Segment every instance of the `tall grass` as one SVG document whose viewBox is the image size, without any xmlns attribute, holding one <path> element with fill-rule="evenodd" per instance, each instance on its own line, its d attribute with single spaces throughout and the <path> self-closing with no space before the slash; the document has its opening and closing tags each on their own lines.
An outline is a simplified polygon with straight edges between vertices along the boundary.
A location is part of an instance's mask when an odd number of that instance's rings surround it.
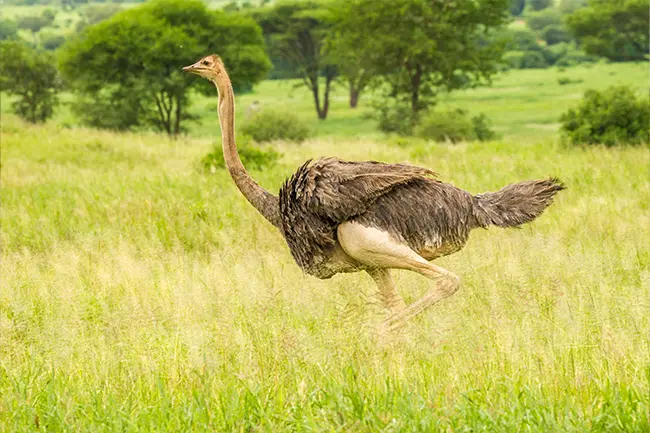
<svg viewBox="0 0 650 433">
<path fill-rule="evenodd" d="M 373 331 L 383 317 L 371 279 L 363 274 L 342 275 L 323 281 L 301 275 L 280 235 L 244 201 L 225 173 L 205 174 L 199 159 L 211 149 L 211 140 L 168 141 L 157 135 L 115 134 L 24 125 L 10 116 L 2 116 L 0 336 L 0 432 L 64 431 L 121 432 L 225 431 L 464 432 L 650 432 L 650 249 L 648 149 L 563 149 L 551 141 L 536 140 L 401 147 L 365 140 L 312 139 L 299 147 L 278 145 L 285 156 L 276 169 L 252 173 L 261 184 L 273 191 L 305 158 L 320 155 L 417 163 L 435 169 L 444 179 L 477 194 L 517 180 L 557 175 L 569 186 L 541 218 L 520 230 L 475 231 L 465 250 L 436 262 L 462 276 L 462 290 L 420 316 L 405 332 L 380 344 Z M 395 276 L 401 292 L 409 303 L 426 290 L 427 280 L 404 271 Z"/>
</svg>

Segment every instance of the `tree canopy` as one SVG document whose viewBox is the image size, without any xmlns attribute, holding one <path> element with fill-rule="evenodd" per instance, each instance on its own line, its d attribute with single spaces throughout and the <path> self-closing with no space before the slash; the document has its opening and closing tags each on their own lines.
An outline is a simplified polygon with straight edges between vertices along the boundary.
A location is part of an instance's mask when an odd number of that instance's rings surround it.
<svg viewBox="0 0 650 433">
<path fill-rule="evenodd" d="M 17 34 L 18 28 L 17 24 L 13 21 L 5 19 L 0 19 L 0 40 L 9 40 L 17 38 Z"/>
<path fill-rule="evenodd" d="M 464 0 L 454 2 L 414 0 L 396 0 L 389 2 L 380 2 L 373 0 L 341 0 L 337 5 L 343 18 L 337 24 L 335 29 L 343 42 L 363 66 L 371 69 L 380 76 L 383 87 L 389 89 L 389 95 L 400 101 L 409 105 L 414 121 L 418 112 L 434 102 L 437 93 L 476 85 L 489 79 L 497 71 L 503 51 L 503 44 L 489 41 L 490 30 L 502 26 L 510 19 L 510 0 L 487 0 L 479 2 Z"/>
<path fill-rule="evenodd" d="M 314 1 L 289 2 L 279 3 L 273 6 L 254 10 L 252 15 L 262 28 L 268 44 L 272 57 L 281 59 L 302 79 L 304 84 L 312 93 L 317 113 L 319 119 L 325 119 L 328 113 L 330 88 L 337 72 L 334 60 L 330 56 L 325 42 L 327 33 L 330 28 L 329 19 L 329 12 L 320 2 Z M 322 100 L 320 93 L 321 81 L 324 81 Z"/>
<path fill-rule="evenodd" d="M 650 16 L 647 0 L 591 0 L 588 6 L 577 10 L 566 19 L 569 28 L 587 53 L 605 57 L 615 61 L 645 60 L 648 53 L 649 39 L 649 24 Z"/>
<path fill-rule="evenodd" d="M 86 117 L 87 122 L 96 126 L 120 128 L 149 124 L 171 135 L 182 132 L 182 121 L 189 118 L 189 90 L 194 89 L 201 92 L 215 91 L 207 83 L 183 73 L 181 67 L 194 62 L 204 55 L 217 52 L 227 65 L 234 86 L 250 85 L 264 78 L 271 65 L 265 53 L 261 30 L 252 19 L 237 15 L 229 15 L 221 11 L 210 11 L 201 0 L 154 0 L 136 8 L 129 9 L 86 29 L 82 34 L 62 47 L 60 66 L 64 75 L 83 96 L 78 112 Z"/>
<path fill-rule="evenodd" d="M 50 54 L 38 51 L 19 41 L 1 41 L 0 46 L 0 90 L 19 97 L 12 103 L 13 111 L 23 118 L 33 123 L 46 121 L 53 113 L 53 109 L 58 102 L 57 93 L 61 85 L 55 65 L 55 60 Z"/>
</svg>

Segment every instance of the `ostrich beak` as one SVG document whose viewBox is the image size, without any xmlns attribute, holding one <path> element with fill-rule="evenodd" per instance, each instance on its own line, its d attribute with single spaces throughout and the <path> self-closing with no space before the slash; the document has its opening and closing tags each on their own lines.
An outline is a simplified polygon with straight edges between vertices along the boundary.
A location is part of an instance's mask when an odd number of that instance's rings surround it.
<svg viewBox="0 0 650 433">
<path fill-rule="evenodd" d="M 198 74 L 201 69 L 203 69 L 200 64 L 200 61 L 191 65 L 183 67 L 182 70 L 186 72 Z"/>
</svg>

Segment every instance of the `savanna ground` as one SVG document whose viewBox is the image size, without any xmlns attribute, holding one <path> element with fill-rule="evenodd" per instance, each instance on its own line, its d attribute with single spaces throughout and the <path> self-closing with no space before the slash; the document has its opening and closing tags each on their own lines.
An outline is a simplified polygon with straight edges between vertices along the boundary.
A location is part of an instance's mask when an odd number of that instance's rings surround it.
<svg viewBox="0 0 650 433">
<path fill-rule="evenodd" d="M 567 148 L 559 144 L 553 128 L 558 116 L 588 86 L 601 88 L 624 76 L 633 84 L 633 67 L 643 77 L 641 65 L 600 65 L 568 70 L 564 74 L 583 74 L 585 82 L 559 87 L 554 71 L 525 71 L 487 88 L 456 94 L 454 102 L 488 114 L 504 137 L 491 142 L 450 145 L 415 142 L 398 146 L 379 136 L 352 137 L 373 129 L 357 112 L 343 116 L 344 91 L 337 92 L 331 119 L 318 127 L 350 132 L 347 137 L 327 137 L 327 129 L 305 144 L 277 143 L 284 156 L 276 168 L 251 173 L 264 186 L 274 191 L 303 160 L 319 155 L 413 163 L 433 168 L 445 180 L 474 193 L 493 190 L 513 181 L 557 175 L 569 186 L 541 218 L 519 230 L 475 230 L 465 250 L 436 262 L 461 276 L 462 290 L 418 317 L 403 334 L 379 344 L 374 328 L 384 318 L 371 279 L 363 274 L 342 275 L 323 281 L 302 275 L 279 234 L 241 197 L 225 172 L 205 173 L 198 162 L 211 149 L 217 114 L 188 137 L 175 141 L 151 133 L 120 134 L 64 127 L 66 113 L 44 126 L 28 126 L 7 113 L 2 116 L 0 348 L 0 432 L 62 431 L 123 432 L 223 431 L 460 432 L 650 432 L 650 196 L 647 147 Z M 427 279 L 398 271 L 396 281 L 408 303 L 427 290 Z M 255 92 L 240 98 L 240 114 L 245 104 L 279 83 L 263 83 Z M 315 116 L 306 98 L 289 107 L 304 117 Z M 196 111 L 207 110 L 216 98 L 198 102 Z M 531 86 L 545 75 L 544 85 Z"/>
</svg>

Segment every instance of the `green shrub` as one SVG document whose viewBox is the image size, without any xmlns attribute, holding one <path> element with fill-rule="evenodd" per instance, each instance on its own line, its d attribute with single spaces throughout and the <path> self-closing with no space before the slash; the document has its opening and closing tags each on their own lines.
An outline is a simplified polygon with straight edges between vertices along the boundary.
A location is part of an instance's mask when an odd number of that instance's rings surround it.
<svg viewBox="0 0 650 433">
<path fill-rule="evenodd" d="M 546 68 L 548 65 L 544 56 L 542 52 L 534 51 L 526 51 L 523 56 L 521 64 L 521 68 L 528 69 Z"/>
<path fill-rule="evenodd" d="M 57 49 L 64 44 L 66 40 L 64 35 L 56 34 L 52 34 L 46 33 L 45 35 L 41 35 L 41 45 L 44 49 L 49 51 L 53 51 Z"/>
<path fill-rule="evenodd" d="M 573 79 L 569 77 L 559 77 L 558 80 L 557 79 L 559 85 L 578 84 L 583 82 L 585 80 L 581 79 Z"/>
<path fill-rule="evenodd" d="M 478 140 L 482 141 L 490 139 L 494 137 L 494 133 L 490 128 L 489 122 L 486 116 L 482 113 L 472 118 L 469 117 L 466 110 L 458 109 L 454 109 L 443 112 L 432 112 L 423 119 L 416 128 L 416 136 L 435 141 L 449 141 L 453 143 L 465 140 Z"/>
<path fill-rule="evenodd" d="M 539 51 L 510 51 L 505 53 L 503 59 L 511 68 L 520 69 L 527 69 L 544 68 L 548 66 L 548 64 L 543 53 Z"/>
<path fill-rule="evenodd" d="M 269 147 L 262 148 L 255 145 L 252 141 L 251 137 L 244 135 L 238 135 L 236 139 L 238 147 L 238 151 L 243 164 L 246 168 L 260 170 L 275 166 L 282 154 Z M 213 172 L 219 169 L 223 169 L 226 167 L 222 148 L 220 142 L 215 143 L 213 151 L 204 156 L 201 161 L 203 168 L 208 171 Z"/>
<path fill-rule="evenodd" d="M 387 98 L 378 103 L 373 103 L 374 113 L 372 117 L 376 119 L 378 123 L 378 129 L 385 133 L 395 133 L 403 136 L 412 135 L 414 122 L 411 107 L 404 103 L 396 102 L 392 99 Z"/>
<path fill-rule="evenodd" d="M 530 8 L 535 11 L 540 11 L 549 7 L 552 6 L 553 2 L 552 0 L 529 0 L 527 3 Z"/>
<path fill-rule="evenodd" d="M 538 42 L 536 34 L 532 31 L 528 29 L 508 29 L 499 33 L 499 39 L 505 40 L 506 44 L 505 47 L 507 51 L 541 51 L 543 48 Z"/>
<path fill-rule="evenodd" d="M 550 46 L 564 42 L 568 42 L 571 41 L 571 37 L 567 30 L 563 26 L 553 25 L 549 25 L 542 30 L 541 35 L 542 39 Z"/>
<path fill-rule="evenodd" d="M 533 12 L 527 13 L 526 18 L 526 23 L 530 29 L 537 32 L 541 32 L 545 28 L 549 26 L 562 26 L 563 22 L 562 15 L 559 10 L 555 8 L 547 9 L 537 12 Z"/>
<path fill-rule="evenodd" d="M 581 64 L 593 63 L 600 60 L 599 58 L 588 54 L 576 48 L 575 44 L 571 43 L 563 42 L 550 46 L 544 50 L 544 55 L 548 64 L 562 67 L 573 66 Z"/>
<path fill-rule="evenodd" d="M 516 69 L 520 69 L 523 62 L 524 52 L 522 51 L 509 51 L 504 54 L 503 59 L 506 64 L 511 68 Z"/>
<path fill-rule="evenodd" d="M 301 142 L 310 136 L 310 130 L 299 118 L 292 113 L 268 110 L 263 110 L 253 115 L 249 121 L 242 127 L 242 132 L 258 142 L 266 142 L 276 140 L 284 140 L 297 142 Z"/>
<path fill-rule="evenodd" d="M 562 125 L 561 130 L 565 139 L 572 144 L 604 144 L 608 146 L 612 146 L 622 143 L 636 144 L 648 143 L 650 127 L 650 100 L 646 97 L 637 97 L 629 87 L 623 86 L 613 86 L 604 91 L 588 90 L 577 108 L 571 109 L 562 115 L 561 119 Z"/>
<path fill-rule="evenodd" d="M 574 48 L 571 48 L 555 62 L 555 65 L 560 66 L 568 67 L 569 66 L 575 66 L 581 64 L 595 63 L 598 59 L 596 56 L 589 55 L 582 51 Z"/>
<path fill-rule="evenodd" d="M 494 138 L 496 134 L 494 132 L 491 128 L 491 123 L 488 117 L 484 113 L 480 113 L 479 115 L 472 117 L 471 121 L 472 121 L 474 132 L 475 137 L 480 141 L 486 141 Z"/>
</svg>

